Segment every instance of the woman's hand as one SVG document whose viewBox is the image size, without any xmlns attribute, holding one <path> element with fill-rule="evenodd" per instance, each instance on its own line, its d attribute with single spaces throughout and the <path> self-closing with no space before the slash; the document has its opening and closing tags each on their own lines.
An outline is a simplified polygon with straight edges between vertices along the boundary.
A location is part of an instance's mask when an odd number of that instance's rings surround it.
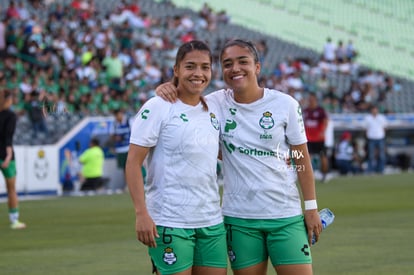
<svg viewBox="0 0 414 275">
<path fill-rule="evenodd" d="M 166 82 L 156 87 L 155 91 L 156 95 L 161 97 L 162 98 L 166 101 L 173 103 L 174 102 L 177 100 L 177 88 L 170 82 Z"/>
<path fill-rule="evenodd" d="M 144 214 L 140 215 L 136 214 L 136 229 L 137 239 L 145 245 L 149 247 L 157 247 L 155 238 L 159 237 L 156 226 L 152 219 L 148 214 Z"/>
<path fill-rule="evenodd" d="M 322 225 L 320 217 L 317 209 L 313 209 L 311 210 L 305 210 L 305 222 L 307 230 L 308 236 L 308 241 L 311 246 L 312 244 L 312 240 L 314 234 L 316 243 L 318 241 L 323 228 L 322 229 Z"/>
</svg>

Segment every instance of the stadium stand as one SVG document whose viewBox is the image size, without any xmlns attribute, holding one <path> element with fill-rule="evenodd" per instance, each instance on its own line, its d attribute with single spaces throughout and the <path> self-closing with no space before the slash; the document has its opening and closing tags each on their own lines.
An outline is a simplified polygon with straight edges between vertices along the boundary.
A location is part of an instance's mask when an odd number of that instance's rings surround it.
<svg viewBox="0 0 414 275">
<path fill-rule="evenodd" d="M 382 70 L 394 76 L 400 78 L 399 82 L 404 87 L 402 91 L 403 95 L 398 95 L 396 100 L 392 96 L 386 99 L 385 108 L 395 112 L 413 112 L 412 96 L 414 72 L 408 60 L 413 60 L 414 54 L 413 42 L 414 29 L 409 27 L 413 24 L 411 13 L 414 8 L 412 2 L 404 0 L 396 1 L 389 0 L 379 1 L 363 1 L 357 0 L 345 1 L 313 0 L 293 1 L 271 0 L 245 0 L 242 5 L 235 5 L 233 1 L 210 0 L 209 4 L 217 9 L 227 8 L 233 22 L 241 26 L 272 35 L 317 52 L 322 48 L 321 42 L 326 39 L 327 34 L 331 35 L 334 41 L 342 39 L 347 40 L 356 40 L 359 53 L 357 61 L 365 66 L 375 70 Z M 173 0 L 176 4 L 198 8 L 202 0 L 189 1 Z M 405 97 L 410 97 L 410 100 L 398 100 Z"/>
<path fill-rule="evenodd" d="M 150 0 L 130 1 L 123 0 L 87 1 L 70 0 L 16 1 L 0 0 L 1 7 L 0 12 L 1 18 L 5 18 L 11 4 L 23 3 L 23 10 L 28 14 L 27 18 L 11 18 L 4 22 L 8 28 L 8 57 L 0 63 L 4 78 L 3 83 L 16 92 L 15 110 L 20 114 L 15 144 L 50 144 L 56 142 L 85 116 L 110 115 L 111 111 L 120 107 L 125 108 L 130 114 L 135 113 L 145 100 L 152 96 L 154 87 L 161 81 L 169 79 L 177 46 L 187 39 L 197 38 L 207 41 L 216 54 L 224 41 L 233 37 L 247 38 L 257 43 L 263 56 L 262 83 L 292 94 L 301 102 L 308 92 L 318 92 L 326 107 L 333 113 L 366 112 L 364 104 L 358 105 L 364 87 L 358 86 L 358 92 L 352 90 L 354 84 L 379 80 L 373 90 L 368 103 L 379 103 L 383 111 L 405 113 L 414 111 L 414 83 L 408 79 L 393 75 L 392 71 L 386 72 L 360 65 L 348 73 L 340 73 L 337 69 L 321 69 L 321 59 L 322 49 L 317 50 L 251 29 L 241 25 L 228 14 L 220 14 L 206 4 L 200 11 L 176 6 L 170 1 L 154 1 Z M 21 82 L 24 76 L 29 76 L 32 88 L 47 94 L 42 104 L 46 115 L 49 135 L 40 135 L 36 140 L 30 137 L 31 124 L 24 107 L 25 96 Z M 319 25 L 330 24 L 327 14 L 334 11 L 323 1 L 301 1 L 300 12 L 296 12 L 304 22 L 317 21 Z M 122 78 L 117 82 L 111 82 L 106 77 L 107 69 L 103 65 L 105 56 L 112 51 L 117 52 L 123 65 Z M 389 17 L 395 14 L 384 4 L 369 4 L 364 1 L 342 1 L 347 10 L 356 9 Z M 343 21 L 336 29 L 345 30 L 352 37 L 355 28 L 364 28 L 364 26 L 348 26 L 344 16 L 347 12 L 343 10 L 341 17 Z M 322 45 L 326 38 L 319 29 L 312 29 L 312 42 Z M 292 13 L 299 9 L 284 1 L 275 8 Z M 353 107 L 348 109 L 337 105 L 344 102 L 347 94 L 353 97 Z M 395 19 L 405 24 L 411 19 L 404 10 Z M 209 91 L 223 87 L 218 73 Z M 327 87 L 333 87 L 333 91 L 320 91 L 326 74 Z M 285 24 L 293 29 L 304 23 L 292 21 Z M 298 41 L 310 39 L 290 31 L 290 36 L 296 36 Z M 402 41 L 397 50 L 408 49 L 406 42 Z M 300 79 L 295 79 L 291 70 L 300 71 Z M 65 111 L 59 112 L 59 103 L 66 107 Z M 397 27 L 389 28 L 390 36 Z M 217 62 L 215 70 L 220 70 Z M 293 85 L 299 81 L 300 87 Z M 384 46 L 385 40 L 380 45 Z"/>
</svg>

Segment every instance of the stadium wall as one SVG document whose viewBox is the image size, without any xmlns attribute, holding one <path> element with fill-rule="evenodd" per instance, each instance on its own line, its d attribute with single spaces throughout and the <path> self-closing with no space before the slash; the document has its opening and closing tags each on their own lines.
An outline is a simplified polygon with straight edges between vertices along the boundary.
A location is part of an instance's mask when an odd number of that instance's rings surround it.
<svg viewBox="0 0 414 275">
<path fill-rule="evenodd" d="M 65 182 L 70 181 L 75 182 L 79 181 L 78 174 L 81 167 L 76 158 L 88 147 L 91 137 L 98 137 L 105 153 L 104 177 L 109 178 L 109 188 L 114 189 L 124 188 L 125 184 L 122 172 L 116 166 L 116 161 L 109 148 L 109 139 L 113 125 L 113 117 L 90 117 L 84 119 L 62 138 L 57 144 L 37 146 L 15 146 L 16 164 L 18 173 L 16 187 L 20 196 L 29 195 L 62 195 Z M 395 157 L 402 154 L 414 160 L 414 113 L 412 114 L 393 114 L 387 115 L 389 126 L 387 134 L 387 151 L 390 156 Z M 331 144 L 335 143 L 343 131 L 351 131 L 356 138 L 364 139 L 364 129 L 363 122 L 365 114 L 334 115 L 333 113 L 330 117 L 332 123 Z M 0 197 L 7 196 L 4 180 L 0 176 Z"/>
<path fill-rule="evenodd" d="M 62 195 L 64 185 L 69 183 L 76 184 L 79 180 L 78 173 L 80 172 L 81 166 L 77 160 L 78 156 L 89 146 L 89 142 L 92 137 L 98 137 L 105 152 L 104 177 L 109 178 L 109 187 L 112 189 L 122 188 L 125 184 L 122 173 L 116 166 L 116 161 L 109 148 L 109 139 L 113 124 L 113 118 L 107 117 L 91 117 L 84 119 L 62 138 L 58 143 L 51 145 L 27 146 L 15 146 L 17 176 L 16 179 L 16 185 L 17 191 L 20 196 L 31 195 Z M 3 177 L 0 177 L 0 197 L 7 196 L 6 188 Z"/>
</svg>

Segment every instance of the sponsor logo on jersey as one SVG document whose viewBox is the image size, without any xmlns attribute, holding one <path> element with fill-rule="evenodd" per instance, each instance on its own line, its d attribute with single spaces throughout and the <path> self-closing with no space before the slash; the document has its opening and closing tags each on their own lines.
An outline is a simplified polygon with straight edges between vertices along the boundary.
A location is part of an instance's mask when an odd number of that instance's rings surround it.
<svg viewBox="0 0 414 275">
<path fill-rule="evenodd" d="M 242 154 L 257 156 L 275 156 L 275 153 L 271 151 L 260 150 L 255 148 L 245 148 L 241 146 L 236 148 L 235 144 L 229 143 L 225 142 L 227 141 L 223 141 L 223 143 L 225 147 L 229 152 L 229 153 L 233 153 L 237 149 L 238 152 Z"/>
<path fill-rule="evenodd" d="M 141 112 L 140 116 L 141 114 L 141 119 L 145 120 L 149 118 L 148 117 L 147 115 L 151 112 L 150 111 L 149 109 L 145 109 Z"/>
<path fill-rule="evenodd" d="M 224 133 L 222 133 L 222 136 L 227 137 L 231 137 L 231 138 L 234 136 L 230 133 L 228 133 L 232 130 L 235 130 L 237 126 L 237 125 L 236 121 L 232 119 L 226 119 L 226 124 L 224 128 Z"/>
<path fill-rule="evenodd" d="M 237 125 L 236 121 L 235 121 L 231 119 L 226 119 L 225 131 L 223 132 L 227 133 L 231 130 L 232 130 L 236 129 Z"/>
<path fill-rule="evenodd" d="M 232 143 L 228 143 L 225 141 L 223 141 L 225 147 L 229 152 L 230 153 L 234 152 L 236 148 Z"/>
<path fill-rule="evenodd" d="M 188 122 L 188 118 L 187 118 L 186 114 L 182 113 L 180 116 L 180 118 L 181 118 L 183 122 Z"/>
<path fill-rule="evenodd" d="M 236 147 L 234 144 L 223 141 L 224 146 L 227 150 L 229 153 L 238 152 L 242 154 L 253 156 L 260 156 L 258 157 L 265 156 L 263 157 L 269 156 L 273 156 L 279 159 L 279 160 L 294 159 L 299 159 L 304 158 L 304 156 L 303 152 L 296 150 L 292 150 L 288 149 L 287 151 L 283 151 L 280 149 L 280 145 L 279 143 L 275 151 L 270 151 L 253 148 L 241 147 L 243 146 Z"/>
</svg>

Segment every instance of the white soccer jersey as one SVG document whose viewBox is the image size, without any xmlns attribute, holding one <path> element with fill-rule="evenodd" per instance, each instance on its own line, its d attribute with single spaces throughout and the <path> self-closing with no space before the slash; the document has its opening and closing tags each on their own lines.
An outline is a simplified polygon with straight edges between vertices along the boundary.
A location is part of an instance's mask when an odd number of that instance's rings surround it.
<svg viewBox="0 0 414 275">
<path fill-rule="evenodd" d="M 148 173 L 147 182 L 145 187 L 147 208 L 151 217 L 157 225 L 182 228 L 197 228 L 215 225 L 222 222 L 222 217 L 216 172 L 219 143 L 219 122 L 216 109 L 213 104 L 209 104 L 209 111 L 204 111 L 201 103 L 196 106 L 187 105 L 178 100 L 174 105 L 158 97 L 154 97 L 147 101 L 136 116 L 132 129 L 130 143 L 146 147 L 151 147 L 148 157 Z"/>
<path fill-rule="evenodd" d="M 267 219 L 288 217 L 301 214 L 301 202 L 298 188 L 296 184 L 296 172 L 294 168 L 287 165 L 285 160 L 287 156 L 292 154 L 301 158 L 301 152 L 292 152 L 289 145 L 299 145 L 307 142 L 302 116 L 301 109 L 297 101 L 290 96 L 275 90 L 265 89 L 263 98 L 250 104 L 241 104 L 234 101 L 232 90 L 220 90 L 206 97 L 220 105 L 221 113 L 221 149 L 223 157 L 224 188 L 222 212 L 225 216 L 254 219 Z"/>
</svg>

